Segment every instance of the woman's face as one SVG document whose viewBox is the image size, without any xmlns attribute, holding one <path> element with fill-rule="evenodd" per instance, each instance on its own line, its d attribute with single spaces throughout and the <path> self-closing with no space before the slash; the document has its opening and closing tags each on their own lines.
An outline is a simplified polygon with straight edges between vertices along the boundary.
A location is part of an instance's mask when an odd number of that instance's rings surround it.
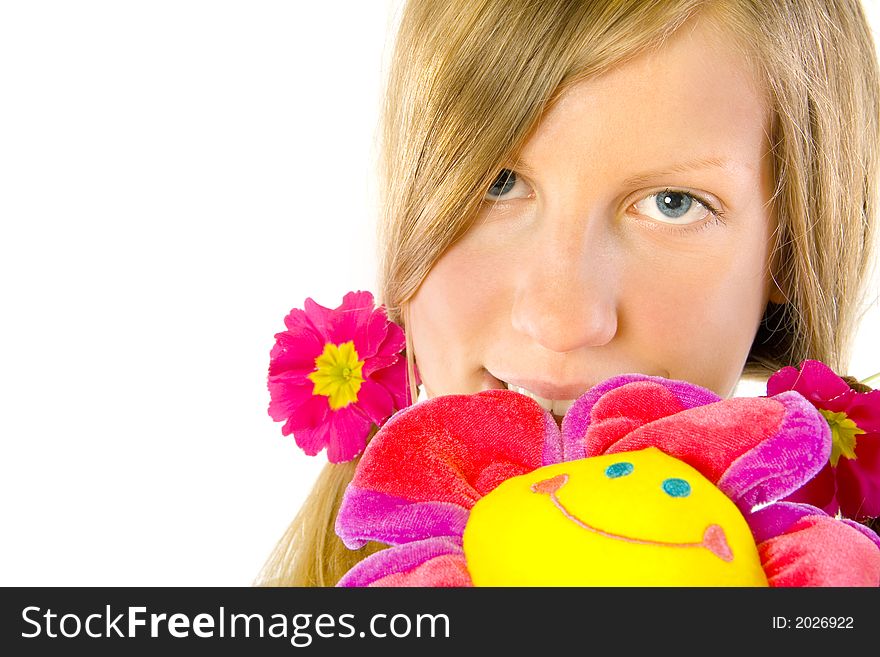
<svg viewBox="0 0 880 657">
<path fill-rule="evenodd" d="M 561 417 L 569 403 L 598 382 L 615 374 L 635 372 L 687 380 L 729 397 L 738 380 L 770 294 L 769 254 L 773 222 L 769 205 L 773 183 L 768 141 L 770 112 L 763 92 L 741 53 L 706 24 L 698 21 L 679 30 L 660 51 L 635 59 L 609 73 L 573 86 L 545 116 L 516 161 L 509 163 L 488 192 L 475 225 L 437 261 L 411 302 L 409 320 L 417 366 L 429 396 L 516 386 L 543 399 L 544 407 Z"/>
</svg>

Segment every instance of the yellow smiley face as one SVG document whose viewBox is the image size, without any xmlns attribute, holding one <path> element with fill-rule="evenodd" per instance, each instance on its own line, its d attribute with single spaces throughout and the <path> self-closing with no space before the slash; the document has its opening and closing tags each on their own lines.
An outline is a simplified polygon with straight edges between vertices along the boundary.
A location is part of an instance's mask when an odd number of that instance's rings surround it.
<svg viewBox="0 0 880 657">
<path fill-rule="evenodd" d="M 543 467 L 528 474 L 508 479 L 474 505 L 464 533 L 463 546 L 472 581 L 479 586 L 768 586 L 750 528 L 733 502 L 695 469 L 653 447 L 640 451 L 600 456 Z"/>
</svg>

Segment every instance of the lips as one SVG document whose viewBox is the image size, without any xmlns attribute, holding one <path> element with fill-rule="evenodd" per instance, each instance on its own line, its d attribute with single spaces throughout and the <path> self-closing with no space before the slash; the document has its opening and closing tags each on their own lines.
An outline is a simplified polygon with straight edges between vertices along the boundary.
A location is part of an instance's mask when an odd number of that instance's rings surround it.
<svg viewBox="0 0 880 657">
<path fill-rule="evenodd" d="M 593 383 L 581 383 L 561 385 L 549 383 L 545 381 L 514 378 L 507 379 L 496 377 L 506 388 L 524 395 L 534 400 L 543 408 L 558 418 L 563 417 L 576 400 L 592 387 Z"/>
<path fill-rule="evenodd" d="M 562 417 L 566 413 L 577 399 L 550 399 L 542 397 L 531 391 L 523 387 L 516 386 L 505 382 L 507 389 L 520 393 L 534 400 L 543 408 L 558 417 Z"/>
</svg>

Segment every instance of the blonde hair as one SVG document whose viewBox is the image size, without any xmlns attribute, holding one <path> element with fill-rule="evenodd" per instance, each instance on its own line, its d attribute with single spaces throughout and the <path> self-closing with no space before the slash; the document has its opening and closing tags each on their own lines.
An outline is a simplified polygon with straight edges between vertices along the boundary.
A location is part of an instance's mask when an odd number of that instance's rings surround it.
<svg viewBox="0 0 880 657">
<path fill-rule="evenodd" d="M 521 149 L 547 109 L 571 86 L 659 46 L 684 23 L 699 13 L 738 42 L 765 86 L 773 115 L 770 138 L 776 186 L 771 202 L 776 221 L 772 270 L 786 303 L 769 305 L 747 361 L 745 374 L 771 370 L 810 358 L 822 360 L 841 373 L 846 368 L 875 237 L 878 142 L 878 67 L 869 26 L 858 0 L 546 0 L 524 4 L 490 0 L 409 0 L 403 12 L 388 80 L 383 119 L 381 172 L 380 296 L 393 320 L 406 326 L 407 305 L 439 256 L 467 230 L 499 169 Z M 336 510 L 356 463 L 326 467 L 301 511 L 267 563 L 258 584 L 331 585 L 356 562 L 382 546 L 351 553 L 333 533 Z M 408 344 L 411 385 L 413 353 Z"/>
</svg>

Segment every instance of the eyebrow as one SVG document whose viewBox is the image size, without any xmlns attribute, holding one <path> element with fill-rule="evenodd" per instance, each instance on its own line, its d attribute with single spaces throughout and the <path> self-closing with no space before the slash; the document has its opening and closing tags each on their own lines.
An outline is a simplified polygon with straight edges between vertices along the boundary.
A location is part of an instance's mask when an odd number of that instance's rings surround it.
<svg viewBox="0 0 880 657">
<path fill-rule="evenodd" d="M 627 178 L 623 183 L 630 186 L 642 184 L 654 179 L 676 173 L 682 173 L 696 170 L 713 169 L 732 170 L 733 168 L 728 160 L 718 157 L 705 157 L 671 165 L 665 168 L 651 171 Z M 514 165 L 515 170 L 523 172 L 529 175 L 534 175 L 534 169 L 519 159 Z"/>
<path fill-rule="evenodd" d="M 625 184 L 630 185 L 636 185 L 644 183 L 657 178 L 676 173 L 682 173 L 696 170 L 713 169 L 718 169 L 727 170 L 731 169 L 730 162 L 722 158 L 714 157 L 700 158 L 672 165 L 667 168 L 652 171 L 634 176 L 626 179 Z"/>
</svg>

